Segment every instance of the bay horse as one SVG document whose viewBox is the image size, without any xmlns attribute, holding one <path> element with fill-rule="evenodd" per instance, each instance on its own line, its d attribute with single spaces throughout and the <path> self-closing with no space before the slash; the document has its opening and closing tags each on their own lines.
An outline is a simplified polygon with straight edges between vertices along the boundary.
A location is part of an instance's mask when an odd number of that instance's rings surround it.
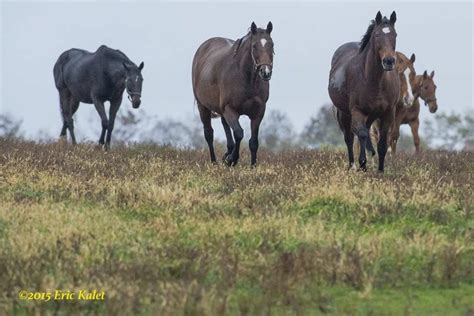
<svg viewBox="0 0 474 316">
<path fill-rule="evenodd" d="M 55 84 L 59 94 L 61 112 L 63 121 L 63 126 L 59 137 L 66 137 L 67 128 L 71 137 L 72 143 L 76 144 L 74 132 L 73 114 L 77 111 L 80 102 L 94 105 L 101 119 L 102 127 L 99 143 L 107 149 L 109 148 L 116 115 L 120 107 L 124 90 L 126 91 L 134 109 L 140 108 L 143 78 L 141 73 L 144 66 L 143 61 L 138 67 L 122 52 L 103 45 L 92 53 L 82 49 L 70 49 L 62 53 L 55 64 L 53 69 Z M 110 101 L 109 118 L 107 117 L 104 105 L 105 101 Z"/>
<path fill-rule="evenodd" d="M 399 98 L 400 85 L 398 74 L 394 71 L 396 63 L 395 47 L 397 34 L 395 30 L 396 14 L 394 10 L 389 19 L 382 17 L 380 10 L 370 24 L 360 43 L 354 42 L 346 43 L 337 49 L 332 58 L 328 89 L 329 95 L 336 108 L 336 115 L 339 125 L 344 133 L 344 139 L 347 147 L 349 160 L 349 169 L 354 164 L 353 142 L 355 133 L 358 137 L 360 143 L 359 164 L 361 170 L 366 171 L 366 147 L 369 143 L 369 128 L 374 120 L 381 119 L 380 139 L 377 148 L 379 159 L 378 171 L 384 172 L 384 162 L 387 149 L 388 132 L 394 118 L 395 106 Z"/>
<path fill-rule="evenodd" d="M 422 75 L 412 75 L 409 84 L 412 88 L 414 95 L 414 101 L 412 107 L 397 107 L 396 115 L 390 134 L 390 144 L 392 152 L 392 156 L 396 154 L 396 148 L 400 133 L 400 125 L 405 124 L 409 124 L 414 142 L 416 154 L 420 152 L 420 140 L 418 131 L 420 122 L 419 121 L 420 106 L 419 99 L 420 97 L 428 107 L 431 113 L 435 113 L 438 107 L 436 95 L 436 91 L 437 87 L 433 79 L 435 73 L 433 70 L 429 76 L 426 70 Z"/>
<path fill-rule="evenodd" d="M 239 123 L 239 116 L 246 115 L 251 119 L 251 137 L 249 143 L 251 155 L 251 165 L 256 166 L 259 126 L 264 116 L 267 102 L 269 97 L 269 82 L 272 77 L 274 45 L 271 35 L 274 26 L 269 22 L 266 29 L 258 28 L 253 21 L 249 32 L 241 38 L 235 41 L 225 38 L 217 37 L 209 39 L 202 44 L 195 53 L 192 66 L 192 79 L 193 91 L 203 126 L 205 139 L 209 147 L 211 162 L 216 163 L 216 158 L 213 143 L 213 129 L 211 123 L 211 117 L 221 116 L 221 121 L 227 138 L 227 150 L 223 159 L 227 165 L 235 166 L 238 162 L 239 158 L 240 143 L 243 138 L 243 130 Z"/>
</svg>

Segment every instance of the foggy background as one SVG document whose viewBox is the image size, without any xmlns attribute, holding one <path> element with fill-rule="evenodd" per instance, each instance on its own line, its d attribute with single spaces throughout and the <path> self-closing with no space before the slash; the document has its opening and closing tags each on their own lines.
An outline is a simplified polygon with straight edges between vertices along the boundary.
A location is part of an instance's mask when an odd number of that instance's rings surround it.
<svg viewBox="0 0 474 316">
<path fill-rule="evenodd" d="M 121 50 L 138 65 L 143 60 L 145 64 L 142 103 L 140 110 L 162 119 L 168 117 L 185 121 L 198 118 L 198 112 L 194 104 L 191 82 L 191 66 L 193 55 L 200 44 L 210 37 L 219 36 L 237 39 L 245 35 L 253 20 L 262 28 L 271 20 L 274 26 L 272 36 L 275 44 L 274 71 L 270 86 L 270 97 L 266 110 L 276 109 L 286 113 L 297 131 L 301 130 L 311 116 L 324 104 L 330 102 L 327 89 L 331 57 L 338 46 L 349 41 L 359 41 L 379 9 L 387 17 L 394 9 L 397 13 L 397 49 L 409 56 L 414 52 L 416 56 L 415 68 L 420 75 L 425 70 L 435 70 L 439 113 L 472 111 L 473 36 L 472 27 L 473 6 L 471 2 L 382 2 L 276 2 L 272 1 L 250 2 L 156 2 L 144 1 L 122 2 L 101 1 L 59 2 L 33 2 L 1 1 L 0 100 L 0 112 L 9 113 L 22 120 L 27 137 L 34 138 L 42 131 L 54 137 L 58 136 L 62 125 L 57 91 L 54 85 L 52 68 L 58 57 L 63 51 L 74 47 L 94 51 L 102 44 Z M 100 129 L 100 120 L 93 105 L 81 104 L 75 117 L 77 138 L 96 141 L 99 135 L 94 131 Z M 433 117 L 421 103 L 421 131 L 423 134 L 423 121 Z M 217 137 L 223 135 L 220 121 L 214 119 L 213 124 Z M 130 103 L 125 97 L 120 111 L 132 109 Z M 241 119 L 241 123 L 247 125 L 248 119 Z"/>
</svg>

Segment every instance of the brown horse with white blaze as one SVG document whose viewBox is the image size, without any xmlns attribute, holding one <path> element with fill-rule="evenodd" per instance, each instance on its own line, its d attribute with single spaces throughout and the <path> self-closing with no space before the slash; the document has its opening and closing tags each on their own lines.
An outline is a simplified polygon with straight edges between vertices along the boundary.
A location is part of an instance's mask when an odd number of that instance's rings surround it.
<svg viewBox="0 0 474 316">
<path fill-rule="evenodd" d="M 224 156 L 224 162 L 229 165 L 235 166 L 239 159 L 240 144 L 243 137 L 243 130 L 239 123 L 239 116 L 246 115 L 251 119 L 251 137 L 249 143 L 251 155 L 251 165 L 255 166 L 258 147 L 258 135 L 260 124 L 264 116 L 267 101 L 269 97 L 269 82 L 272 76 L 274 45 L 271 36 L 273 26 L 270 21 L 265 29 L 257 28 L 256 24 L 252 22 L 250 30 L 244 37 L 235 41 L 225 38 L 216 37 L 205 41 L 198 49 L 194 57 L 192 68 L 192 81 L 194 94 L 204 129 L 204 135 L 209 147 L 211 161 L 215 163 L 216 159 L 213 143 L 213 129 L 211 123 L 211 117 L 220 115 L 225 132 L 227 141 L 227 151 Z"/>
<path fill-rule="evenodd" d="M 353 144 L 354 134 L 358 136 L 360 143 L 359 163 L 361 170 L 366 171 L 366 148 L 369 136 L 369 128 L 374 120 L 381 119 L 381 135 L 377 148 L 379 159 L 378 171 L 383 172 L 387 145 L 388 132 L 394 118 L 395 105 L 398 101 L 400 92 L 398 75 L 395 70 L 396 58 L 395 48 L 397 35 L 395 30 L 396 12 L 392 13 L 389 20 L 378 12 L 360 43 L 354 42 L 344 44 L 336 50 L 332 59 L 328 90 L 331 99 L 337 110 L 338 123 L 343 131 L 349 158 L 349 167 L 351 168 L 354 162 Z"/>
</svg>

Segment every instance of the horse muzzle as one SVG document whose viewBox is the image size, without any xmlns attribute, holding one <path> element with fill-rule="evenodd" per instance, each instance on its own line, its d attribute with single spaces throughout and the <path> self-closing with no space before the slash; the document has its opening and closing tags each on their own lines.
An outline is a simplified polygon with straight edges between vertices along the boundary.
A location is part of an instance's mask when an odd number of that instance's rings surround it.
<svg viewBox="0 0 474 316">
<path fill-rule="evenodd" d="M 385 57 L 387 58 L 383 58 L 382 62 L 382 66 L 385 71 L 392 71 L 395 67 L 395 63 L 396 61 L 394 57 Z"/>
<path fill-rule="evenodd" d="M 267 81 L 271 80 L 272 74 L 272 66 L 270 65 L 261 65 L 259 69 L 259 74 L 262 80 Z"/>
<path fill-rule="evenodd" d="M 436 113 L 436 112 L 438 108 L 437 101 L 435 100 L 431 100 L 433 101 L 425 102 L 425 105 L 427 105 L 429 109 L 430 113 Z"/>
<path fill-rule="evenodd" d="M 141 103 L 141 95 L 137 94 L 132 94 L 134 95 L 129 95 L 128 98 L 132 104 L 132 106 L 134 109 L 138 109 Z"/>
</svg>

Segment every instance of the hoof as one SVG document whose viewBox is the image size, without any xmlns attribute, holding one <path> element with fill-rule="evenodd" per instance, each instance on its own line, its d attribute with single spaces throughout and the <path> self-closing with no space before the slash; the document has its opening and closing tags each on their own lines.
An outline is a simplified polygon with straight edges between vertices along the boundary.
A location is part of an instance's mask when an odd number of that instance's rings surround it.
<svg viewBox="0 0 474 316">
<path fill-rule="evenodd" d="M 223 155 L 222 160 L 224 163 L 226 161 L 228 156 L 229 156 L 231 155 L 227 152 Z"/>
<path fill-rule="evenodd" d="M 238 161 L 238 158 L 237 160 L 233 160 L 231 156 L 232 155 L 228 155 L 224 160 L 224 163 L 228 166 L 236 166 Z"/>
</svg>

